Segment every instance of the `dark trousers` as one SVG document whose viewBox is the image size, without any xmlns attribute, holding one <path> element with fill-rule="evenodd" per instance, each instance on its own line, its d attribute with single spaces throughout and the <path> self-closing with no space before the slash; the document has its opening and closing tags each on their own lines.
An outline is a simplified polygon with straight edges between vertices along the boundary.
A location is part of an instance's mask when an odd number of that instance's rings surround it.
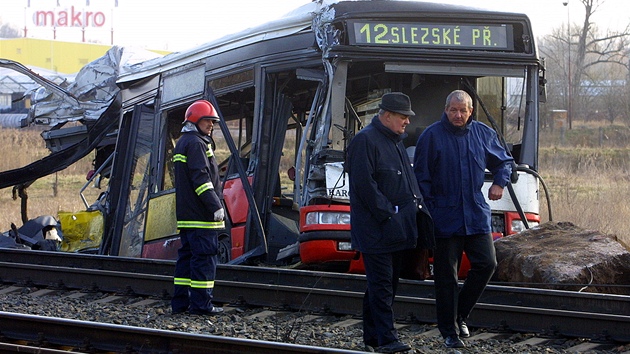
<svg viewBox="0 0 630 354">
<path fill-rule="evenodd" d="M 211 302 L 216 270 L 218 247 L 218 235 L 216 231 L 204 229 L 180 229 L 181 246 L 178 252 L 178 258 L 176 262 L 174 278 L 175 278 L 174 292 L 171 304 L 173 312 L 181 312 L 189 309 L 195 311 L 211 310 L 213 306 Z"/>
<path fill-rule="evenodd" d="M 436 249 L 434 253 L 434 277 L 437 319 L 438 327 L 443 337 L 457 335 L 456 322 L 458 318 L 465 320 L 468 316 L 477 302 L 495 270 L 497 265 L 495 250 L 491 234 L 478 234 L 480 235 L 455 236 L 448 238 L 436 238 Z M 458 286 L 458 279 L 457 275 L 462 256 L 464 251 L 471 264 L 471 268 L 463 285 L 460 290 Z"/>
<path fill-rule="evenodd" d="M 376 347 L 398 340 L 398 336 L 397 331 L 394 326 L 394 314 L 392 306 L 394 301 L 395 296 L 402 264 L 403 252 L 379 254 L 362 254 L 364 263 L 367 283 L 367 288 L 363 300 L 363 336 L 365 344 Z"/>
</svg>

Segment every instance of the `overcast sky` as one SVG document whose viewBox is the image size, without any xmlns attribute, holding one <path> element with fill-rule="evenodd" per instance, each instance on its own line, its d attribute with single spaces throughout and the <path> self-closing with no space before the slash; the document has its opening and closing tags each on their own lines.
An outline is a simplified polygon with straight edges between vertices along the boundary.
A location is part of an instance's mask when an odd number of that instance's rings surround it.
<svg viewBox="0 0 630 354">
<path fill-rule="evenodd" d="M 100 28 L 85 27 L 85 37 L 87 41 L 95 41 L 110 45 L 113 32 L 114 44 L 172 51 L 184 50 L 230 33 L 275 19 L 303 4 L 308 4 L 309 0 L 91 0 L 1 0 L 0 18 L 3 23 L 9 23 L 22 30 L 26 24 L 29 38 L 53 39 L 53 27 L 35 27 L 32 17 L 34 10 L 67 11 L 69 18 L 74 7 L 74 13 L 91 11 L 99 16 L 91 19 L 105 22 Z M 563 0 L 480 0 L 473 2 L 469 0 L 435 0 L 432 2 L 457 3 L 505 11 L 526 13 L 530 18 L 536 36 L 541 36 L 566 23 L 568 18 L 574 23 L 582 23 L 584 10 L 580 0 L 569 0 L 568 7 L 563 5 Z M 593 19 L 600 28 L 620 29 L 630 22 L 630 0 L 599 0 L 601 4 Z M 83 34 L 81 28 L 62 26 L 56 28 L 56 39 L 81 42 Z"/>
</svg>

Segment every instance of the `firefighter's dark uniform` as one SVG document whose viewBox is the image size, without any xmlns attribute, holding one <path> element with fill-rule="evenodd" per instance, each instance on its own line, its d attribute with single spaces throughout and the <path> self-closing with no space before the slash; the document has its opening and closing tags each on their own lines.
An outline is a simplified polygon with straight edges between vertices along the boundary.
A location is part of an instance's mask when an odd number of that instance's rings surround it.
<svg viewBox="0 0 630 354">
<path fill-rule="evenodd" d="M 192 313 L 204 313 L 213 309 L 212 300 L 218 249 L 218 229 L 225 228 L 224 221 L 214 221 L 214 212 L 223 207 L 221 202 L 222 194 L 217 165 L 209 138 L 197 132 L 184 132 L 180 138 L 174 150 L 173 158 L 175 169 L 176 205 L 177 226 L 179 230 L 182 245 L 178 253 L 174 278 L 174 294 L 172 300 L 172 309 L 174 313 L 188 311 Z"/>
</svg>

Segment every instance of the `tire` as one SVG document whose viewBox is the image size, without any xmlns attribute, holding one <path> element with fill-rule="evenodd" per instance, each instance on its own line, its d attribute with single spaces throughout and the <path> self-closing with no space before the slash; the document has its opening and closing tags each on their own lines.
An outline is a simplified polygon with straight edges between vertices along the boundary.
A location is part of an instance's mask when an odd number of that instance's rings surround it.
<svg viewBox="0 0 630 354">
<path fill-rule="evenodd" d="M 218 263 L 223 264 L 228 263 L 231 259 L 231 244 L 229 235 L 221 234 L 218 241 Z"/>
</svg>

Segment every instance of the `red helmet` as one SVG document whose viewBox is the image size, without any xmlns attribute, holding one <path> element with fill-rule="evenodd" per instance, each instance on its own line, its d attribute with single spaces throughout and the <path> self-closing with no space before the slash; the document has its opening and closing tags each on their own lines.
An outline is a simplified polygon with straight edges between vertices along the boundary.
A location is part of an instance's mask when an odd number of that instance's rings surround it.
<svg viewBox="0 0 630 354">
<path fill-rule="evenodd" d="M 219 121 L 219 117 L 216 110 L 210 102 L 206 100 L 198 100 L 191 104 L 187 109 L 185 114 L 185 118 L 184 122 L 188 121 L 197 124 L 200 119 L 210 119 L 214 121 Z"/>
</svg>

